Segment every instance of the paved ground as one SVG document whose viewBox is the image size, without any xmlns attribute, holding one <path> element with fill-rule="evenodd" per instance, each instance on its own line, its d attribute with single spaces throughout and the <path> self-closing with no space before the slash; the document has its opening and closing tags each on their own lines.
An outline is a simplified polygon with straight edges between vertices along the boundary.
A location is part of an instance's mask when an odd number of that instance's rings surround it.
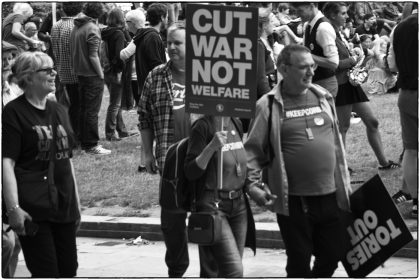
<svg viewBox="0 0 420 280">
<path fill-rule="evenodd" d="M 81 237 L 77 239 L 79 263 L 78 277 L 97 277 L 101 278 L 106 277 L 134 277 L 138 278 L 167 277 L 167 270 L 164 261 L 164 257 L 165 247 L 163 242 L 155 242 L 148 245 L 127 245 L 125 240 L 118 239 L 86 238 Z M 253 256 L 252 250 L 246 249 L 243 262 L 245 271 L 245 277 L 250 277 L 254 278 L 261 277 L 286 277 L 284 268 L 286 261 L 286 256 L 284 250 L 261 249 L 257 249 L 257 255 Z M 395 278 L 418 277 L 418 266 L 417 259 L 395 258 L 391 258 L 382 266 L 368 276 L 371 277 L 391 277 Z M 184 277 L 198 277 L 199 273 L 198 256 L 197 246 L 191 245 L 189 249 L 190 255 L 190 265 Z M 26 268 L 21 254 L 15 277 L 29 277 L 30 275 Z M 334 277 L 348 277 L 344 269 L 341 265 L 334 275 Z"/>
</svg>

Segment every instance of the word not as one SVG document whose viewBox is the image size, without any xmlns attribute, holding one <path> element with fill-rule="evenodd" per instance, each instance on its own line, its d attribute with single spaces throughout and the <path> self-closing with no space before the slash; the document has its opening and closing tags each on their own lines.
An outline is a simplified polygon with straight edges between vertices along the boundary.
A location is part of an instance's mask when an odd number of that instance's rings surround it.
<svg viewBox="0 0 420 280">
<path fill-rule="evenodd" d="M 384 247 L 388 245 L 391 241 L 401 235 L 402 233 L 400 229 L 396 228 L 392 220 L 388 219 L 385 225 L 378 226 L 378 219 L 375 213 L 371 210 L 366 210 L 363 215 L 363 219 L 356 219 L 352 226 L 347 227 L 347 230 L 350 236 L 352 246 L 357 245 L 347 253 L 346 258 L 351 265 L 352 270 L 356 270 L 370 259 Z"/>
</svg>

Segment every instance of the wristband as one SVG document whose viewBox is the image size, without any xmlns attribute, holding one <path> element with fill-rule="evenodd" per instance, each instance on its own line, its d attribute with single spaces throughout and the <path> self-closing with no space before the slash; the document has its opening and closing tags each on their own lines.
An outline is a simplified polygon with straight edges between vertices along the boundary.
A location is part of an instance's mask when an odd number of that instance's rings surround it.
<svg viewBox="0 0 420 280">
<path fill-rule="evenodd" d="M 7 215 L 8 216 L 13 212 L 19 208 L 20 208 L 19 204 L 16 204 L 16 205 L 7 210 L 6 216 Z"/>
</svg>

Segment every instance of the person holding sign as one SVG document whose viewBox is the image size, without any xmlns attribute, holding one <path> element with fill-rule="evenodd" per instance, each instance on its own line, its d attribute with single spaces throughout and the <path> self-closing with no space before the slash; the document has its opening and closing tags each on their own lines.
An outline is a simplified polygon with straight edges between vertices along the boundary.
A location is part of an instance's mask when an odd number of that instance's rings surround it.
<svg viewBox="0 0 420 280">
<path fill-rule="evenodd" d="M 197 212 L 212 212 L 217 211 L 221 218 L 221 232 L 217 241 L 212 245 L 206 246 L 200 245 L 200 249 L 212 257 L 217 264 L 218 275 L 216 277 L 228 278 L 233 277 L 243 277 L 243 269 L 242 260 L 247 234 L 250 234 L 250 241 L 253 236 L 254 243 L 249 245 L 255 251 L 255 227 L 250 208 L 243 190 L 246 177 L 246 155 L 242 141 L 242 126 L 239 120 L 228 117 L 223 117 L 223 131 L 216 131 L 216 127 L 220 129 L 222 117 L 204 116 L 196 121 L 192 129 L 185 162 L 185 175 L 191 181 L 196 181 Z M 217 152 L 221 150 L 223 160 L 223 187 L 215 191 L 218 187 L 218 157 Z M 208 260 L 200 258 L 200 263 Z"/>
<path fill-rule="evenodd" d="M 325 89 L 312 83 L 316 65 L 309 49 L 301 45 L 287 45 L 278 57 L 277 66 L 283 78 L 276 87 L 257 102 L 256 114 L 245 144 L 248 159 L 246 189 L 252 199 L 263 205 L 273 199 L 272 195 L 278 196 L 269 208 L 276 214 L 288 257 L 286 269 L 288 277 L 332 277 L 343 254 L 341 246 L 344 236 L 344 229 L 339 216 L 339 209 L 349 210 L 350 181 L 344 154 L 344 147 L 340 137 L 335 109 L 332 95 Z M 268 173 L 268 186 L 261 183 L 261 170 L 267 167 Z M 312 254 L 316 258 L 312 269 L 310 266 Z"/>
</svg>

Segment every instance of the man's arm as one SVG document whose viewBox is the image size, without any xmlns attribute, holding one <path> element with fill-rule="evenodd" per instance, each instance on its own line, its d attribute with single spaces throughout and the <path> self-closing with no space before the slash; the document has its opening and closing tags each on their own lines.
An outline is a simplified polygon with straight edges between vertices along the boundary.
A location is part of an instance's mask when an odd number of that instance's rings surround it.
<svg viewBox="0 0 420 280">
<path fill-rule="evenodd" d="M 390 46 L 388 51 L 387 60 L 388 65 L 390 70 L 393 72 L 398 72 L 398 71 L 396 63 L 395 54 L 393 47 L 394 31 L 395 29 L 391 32 L 390 37 Z"/>
<path fill-rule="evenodd" d="M 156 160 L 153 153 L 153 148 L 154 134 L 152 129 L 150 128 L 146 128 L 148 129 L 144 129 L 140 130 L 142 141 L 145 157 L 145 164 L 147 172 L 151 174 L 155 174 L 157 172 L 158 168 L 156 164 Z"/>
<path fill-rule="evenodd" d="M 318 44 L 322 47 L 323 53 L 325 57 L 321 57 L 316 55 L 312 55 L 314 60 L 319 66 L 333 70 L 337 69 L 339 62 L 339 57 L 337 48 L 335 40 L 336 40 L 336 35 L 334 30 L 331 24 L 326 22 L 322 22 L 318 27 L 316 36 L 316 40 Z"/>
<path fill-rule="evenodd" d="M 92 33 L 88 35 L 87 41 L 88 47 L 89 59 L 97 74 L 101 79 L 104 79 L 104 75 L 102 70 L 98 53 L 101 38 L 97 35 L 99 34 Z"/>
<path fill-rule="evenodd" d="M 153 142 L 155 138 L 153 126 L 153 119 L 151 103 L 152 103 L 152 79 L 151 72 L 149 72 L 140 95 L 139 105 L 138 110 L 139 120 L 139 124 L 138 126 L 141 134 L 145 157 L 145 164 L 147 172 L 151 174 L 155 174 L 157 172 L 158 168 L 156 164 L 156 160 L 153 153 Z"/>
</svg>

